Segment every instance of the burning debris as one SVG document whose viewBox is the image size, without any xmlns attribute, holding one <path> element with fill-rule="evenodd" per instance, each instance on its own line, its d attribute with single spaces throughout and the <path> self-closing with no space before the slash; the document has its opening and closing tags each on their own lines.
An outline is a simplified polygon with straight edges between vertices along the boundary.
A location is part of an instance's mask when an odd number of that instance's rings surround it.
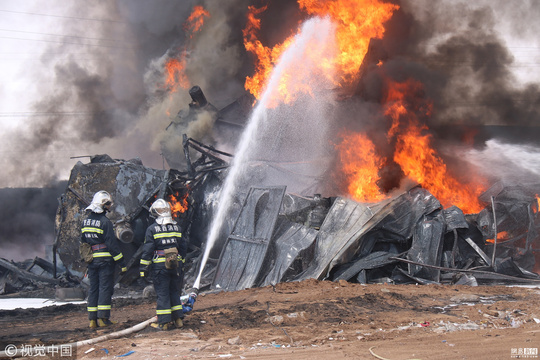
<svg viewBox="0 0 540 360">
<path fill-rule="evenodd" d="M 313 278 L 368 283 L 389 282 L 397 284 L 417 283 L 426 284 L 466 284 L 539 283 L 536 261 L 540 184 L 508 186 L 498 183 L 479 197 L 476 207 L 482 211 L 467 215 L 457 206 L 444 207 L 434 195 L 420 185 L 393 195 L 387 194 L 375 201 L 360 201 L 345 197 L 305 196 L 287 192 L 287 186 L 261 186 L 237 187 L 216 243 L 208 244 L 209 225 L 216 215 L 217 197 L 229 172 L 232 155 L 179 133 L 182 128 L 172 122 L 167 130 L 181 143 L 182 154 L 175 152 L 164 153 L 169 164 L 178 164 L 183 170 L 157 170 L 143 166 L 140 160 L 117 160 L 105 155 L 92 156 L 87 164 L 77 163 L 72 170 L 66 191 L 61 197 L 56 218 L 56 239 L 53 248 L 55 262 L 44 267 L 52 277 L 32 274 L 26 268 L 3 262 L 3 292 L 11 292 L 37 282 L 66 286 L 85 285 L 85 265 L 78 255 L 79 221 L 94 192 L 104 189 L 112 194 L 116 204 L 109 216 L 114 224 L 115 232 L 127 261 L 128 272 L 115 280 L 124 286 L 143 286 L 148 285 L 138 278 L 138 269 L 145 229 L 150 222 L 149 205 L 158 197 L 167 199 L 171 204 L 173 216 L 179 223 L 189 242 L 185 271 L 186 289 L 197 283 L 198 289 L 235 290 Z M 217 122 L 228 114 L 241 114 L 238 101 L 220 111 L 208 102 L 199 86 L 190 91 L 193 100 L 183 117 L 194 122 L 202 112 L 210 112 Z M 367 190 L 365 186 L 357 184 L 350 191 Z M 221 126 L 230 127 L 230 122 L 226 121 Z M 57 272 L 59 267 L 66 271 Z"/>
<path fill-rule="evenodd" d="M 217 214 L 218 198 L 230 169 L 231 155 L 180 133 L 185 127 L 173 121 L 166 130 L 182 146 L 174 151 L 167 151 L 167 144 L 162 144 L 167 162 L 182 169 L 158 170 L 145 167 L 140 160 L 115 160 L 106 155 L 91 156 L 89 164 L 78 163 L 72 170 L 66 192 L 61 198 L 56 220 L 57 234 L 54 250 L 69 274 L 83 281 L 85 268 L 78 255 L 78 222 L 93 193 L 102 188 L 114 195 L 116 206 L 110 214 L 128 266 L 128 272 L 116 280 L 124 286 L 144 286 L 138 278 L 138 267 L 145 230 L 150 221 L 148 208 L 156 197 L 166 198 L 189 243 L 185 272 L 186 288 L 196 283 L 199 289 L 235 290 L 313 278 L 368 283 L 377 282 L 439 284 L 464 283 L 473 284 L 538 282 L 540 278 L 536 273 L 535 244 L 538 240 L 538 202 L 536 194 L 540 192 L 540 185 L 510 187 L 497 184 L 472 203 L 479 212 L 466 215 L 459 206 L 444 207 L 436 196 L 420 185 L 395 194 L 375 192 L 373 197 L 354 198 L 355 191 L 362 191 L 363 197 L 370 193 L 365 185 L 351 182 L 348 187 L 352 197 L 323 197 L 319 194 L 307 196 L 287 192 L 287 186 L 237 186 L 233 188 L 232 201 L 215 242 L 208 243 L 209 225 Z M 213 123 L 222 122 L 221 126 L 238 129 L 245 120 L 225 120 L 233 114 L 240 118 L 247 115 L 239 100 L 219 111 L 205 97 L 200 87 L 196 86 L 189 91 L 192 98 L 188 112 L 180 112 L 178 116 L 182 124 L 196 122 L 202 114 L 210 114 Z M 435 172 L 432 177 L 465 195 L 464 188 Z M 342 163 L 354 164 L 359 156 L 350 158 L 342 157 Z M 401 100 L 391 106 L 407 107 Z M 284 172 L 284 167 L 277 163 L 272 166 Z M 439 160 L 433 157 L 432 163 L 437 164 Z"/>
<path fill-rule="evenodd" d="M 387 282 L 399 284 L 418 283 L 424 284 L 437 283 L 447 284 L 462 283 L 466 279 L 468 284 L 539 283 L 540 277 L 535 273 L 534 246 L 523 239 L 536 237 L 537 199 L 533 196 L 524 197 L 528 189 L 520 187 L 509 190 L 514 199 L 507 198 L 496 203 L 519 201 L 523 197 L 523 205 L 533 216 L 520 216 L 524 209 L 495 209 L 500 221 L 499 226 L 507 229 L 511 227 L 516 235 L 513 241 L 522 240 L 522 247 L 486 241 L 487 217 L 493 215 L 491 205 L 480 214 L 466 215 L 457 207 L 443 208 L 434 196 L 420 187 L 415 187 L 396 198 L 373 204 L 365 204 L 339 197 L 325 200 L 329 207 L 320 228 L 309 220 L 320 201 L 317 196 L 303 204 L 304 209 L 280 207 L 278 199 L 283 199 L 284 189 L 252 189 L 219 260 L 213 286 L 227 290 L 237 290 L 253 286 L 263 286 L 285 281 L 294 281 L 312 278 L 369 283 Z M 512 225 L 503 225 L 504 219 L 513 218 Z"/>
<path fill-rule="evenodd" d="M 535 244 L 538 240 L 538 199 L 535 194 L 540 191 L 540 184 L 509 187 L 498 184 L 483 195 L 485 207 L 480 213 L 466 215 L 456 206 L 444 209 L 438 199 L 419 185 L 397 196 L 375 203 L 362 203 L 342 197 L 325 198 L 318 194 L 308 197 L 287 193 L 285 187 L 251 187 L 245 197 L 242 205 L 235 206 L 236 217 L 226 226 L 226 240 L 214 245 L 211 255 L 202 272 L 199 289 L 237 290 L 311 278 L 368 283 L 389 282 L 397 284 L 419 283 L 424 284 L 465 284 L 538 283 L 540 278 L 536 273 Z M 113 160 L 105 156 L 92 157 L 90 164 L 76 164 L 59 209 L 59 229 L 56 248 L 61 260 L 70 271 L 82 278 L 84 268 L 77 255 L 77 219 L 86 205 L 86 198 L 106 184 L 119 202 L 111 215 L 131 272 L 117 281 L 127 286 L 136 284 L 144 224 L 149 222 L 148 206 L 156 196 L 166 196 L 175 210 L 173 215 L 180 223 L 189 241 L 189 253 L 186 265 L 186 288 L 194 285 L 201 262 L 202 252 L 208 245 L 203 240 L 214 211 L 211 200 L 219 190 L 228 164 L 217 155 L 223 153 L 194 140 L 185 138 L 184 143 L 188 172 L 147 169 L 136 161 Z M 190 149 L 199 151 L 199 156 L 193 163 L 189 155 Z"/>
<path fill-rule="evenodd" d="M 105 155 L 91 157 L 90 164 L 77 164 L 73 169 L 66 194 L 62 197 L 57 217 L 57 237 L 54 250 L 70 272 L 82 279 L 85 269 L 76 256 L 77 221 L 91 194 L 102 188 L 114 195 L 118 207 L 111 214 L 130 269 L 119 281 L 126 286 L 136 283 L 136 270 L 143 234 L 149 220 L 148 206 L 157 196 L 168 198 L 190 242 L 186 274 L 186 284 L 200 283 L 200 288 L 232 290 L 311 278 L 362 282 L 425 283 L 454 283 L 533 282 L 538 281 L 536 261 L 538 226 L 538 185 L 507 186 L 497 177 L 467 167 L 456 144 L 449 145 L 440 126 L 461 119 L 483 120 L 486 107 L 504 123 L 510 111 L 488 103 L 483 95 L 512 81 L 506 68 L 512 61 L 490 29 L 480 26 L 473 40 L 466 34 L 436 33 L 440 40 L 429 52 L 423 48 L 426 39 L 417 34 L 431 34 L 409 9 L 416 7 L 376 1 L 362 4 L 365 11 L 357 12 L 356 3 L 298 1 L 296 8 L 306 19 L 291 36 L 271 48 L 262 45 L 261 22 L 268 7 L 248 7 L 242 35 L 245 51 L 255 58 L 254 75 L 245 77 L 246 95 L 220 110 L 210 103 L 199 86 L 190 87 L 191 104 L 171 121 L 160 140 L 161 151 L 171 170 L 157 170 L 143 166 L 139 160 L 114 160 Z M 179 96 L 178 87 L 188 88 L 199 57 L 192 43 L 207 36 L 203 23 L 213 19 L 212 12 L 197 6 L 188 20 L 189 37 L 182 51 L 167 51 L 163 59 L 166 90 L 156 86 L 164 94 Z M 450 99 L 457 96 L 457 100 L 473 99 L 482 105 L 477 113 L 475 109 L 455 113 Z M 485 70 L 481 56 L 487 48 L 504 60 Z M 224 144 L 237 147 L 233 162 L 229 153 L 215 149 L 219 136 L 232 140 Z M 448 54 L 464 55 L 468 65 L 438 64 Z M 520 119 L 536 118 L 536 108 L 513 109 Z M 513 89 L 499 92 L 503 101 L 521 93 Z M 474 137 L 464 125 L 464 133 L 456 137 Z M 478 85 L 460 80 L 476 79 Z M 341 196 L 322 197 L 322 193 Z"/>
</svg>

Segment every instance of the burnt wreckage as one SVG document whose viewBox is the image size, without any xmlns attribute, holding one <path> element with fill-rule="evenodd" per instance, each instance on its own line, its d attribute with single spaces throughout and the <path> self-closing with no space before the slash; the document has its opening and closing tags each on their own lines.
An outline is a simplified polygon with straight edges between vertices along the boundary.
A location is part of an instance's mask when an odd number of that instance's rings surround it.
<svg viewBox="0 0 540 360">
<path fill-rule="evenodd" d="M 213 244 L 200 281 L 200 290 L 234 290 L 271 285 L 281 282 L 309 279 L 343 280 L 362 283 L 479 284 L 540 284 L 535 255 L 539 238 L 539 202 L 540 184 L 512 186 L 496 184 L 479 198 L 487 205 L 479 214 L 465 214 L 455 206 L 445 209 L 431 193 L 418 186 L 390 199 L 372 204 L 360 203 L 344 197 L 301 196 L 287 193 L 285 186 L 238 188 L 237 199 L 244 199 L 230 212 L 217 243 Z M 117 160 L 105 155 L 92 156 L 89 163 L 78 162 L 72 170 L 66 191 L 60 198 L 56 219 L 56 238 L 53 248 L 54 258 L 62 262 L 47 265 L 49 276 L 29 276 L 27 270 L 8 262 L 0 261 L 4 280 L 18 278 L 20 284 L 36 281 L 59 286 L 79 286 L 84 283 L 85 264 L 80 260 L 78 251 L 79 221 L 94 192 L 102 189 L 112 193 L 116 204 L 110 214 L 128 266 L 128 272 L 116 280 L 125 287 L 146 285 L 138 277 L 138 267 L 145 230 L 151 221 L 148 210 L 154 199 L 161 196 L 173 204 L 173 216 L 180 224 L 189 241 L 185 281 L 186 288 L 193 285 L 198 275 L 218 193 L 226 175 L 231 155 L 178 133 L 183 145 L 183 161 L 178 160 L 178 154 L 165 154 L 169 163 L 182 165 L 184 170 L 157 170 L 143 166 L 140 160 Z M 187 113 L 182 115 L 188 120 L 209 109 L 218 127 L 229 128 L 242 126 L 229 120 L 249 111 L 249 101 L 240 100 L 219 111 L 208 102 L 198 86 L 189 90 L 193 100 Z M 179 129 L 173 121 L 167 130 L 174 132 Z"/>
</svg>

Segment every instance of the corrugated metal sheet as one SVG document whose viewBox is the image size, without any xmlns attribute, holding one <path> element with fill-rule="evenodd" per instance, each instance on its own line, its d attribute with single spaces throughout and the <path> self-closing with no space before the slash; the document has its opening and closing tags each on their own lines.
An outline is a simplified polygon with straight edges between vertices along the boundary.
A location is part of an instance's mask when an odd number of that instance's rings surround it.
<svg viewBox="0 0 540 360">
<path fill-rule="evenodd" d="M 315 242 L 318 231 L 300 224 L 291 222 L 285 218 L 279 218 L 274 236 L 272 256 L 273 262 L 273 266 L 267 275 L 265 279 L 259 286 L 264 286 L 271 285 L 290 280 L 303 269 L 306 268 L 313 259 Z"/>
<path fill-rule="evenodd" d="M 253 287 L 259 278 L 272 236 L 285 191 L 286 187 L 251 188 L 231 234 L 224 245 L 220 258 L 213 283 L 213 287 L 230 291 Z"/>
<path fill-rule="evenodd" d="M 330 209 L 319 231 L 315 252 L 314 260 L 312 263 L 301 276 L 301 279 L 315 278 L 316 279 L 323 279 L 327 274 L 330 269 L 330 264 L 335 257 L 344 249 L 351 240 L 358 237 L 359 232 L 363 230 L 365 225 L 373 216 L 373 210 L 367 205 L 343 198 L 337 198 Z"/>
</svg>

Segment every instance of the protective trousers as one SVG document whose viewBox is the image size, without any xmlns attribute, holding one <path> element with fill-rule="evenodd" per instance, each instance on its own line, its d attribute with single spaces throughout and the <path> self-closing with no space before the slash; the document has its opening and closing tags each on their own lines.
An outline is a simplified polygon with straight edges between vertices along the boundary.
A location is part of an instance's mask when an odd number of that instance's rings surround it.
<svg viewBox="0 0 540 360">
<path fill-rule="evenodd" d="M 168 270 L 164 268 L 152 269 L 152 274 L 154 287 L 157 297 L 156 313 L 158 318 L 158 324 L 164 324 L 170 322 L 178 318 L 182 318 L 183 314 L 179 288 L 183 285 L 178 283 L 183 277 L 182 270 Z"/>
<path fill-rule="evenodd" d="M 110 319 L 111 301 L 114 284 L 114 263 L 111 258 L 111 261 L 94 261 L 88 265 L 88 277 L 90 282 L 90 286 L 88 298 L 88 310 L 89 320 L 97 320 L 97 318 Z"/>
</svg>

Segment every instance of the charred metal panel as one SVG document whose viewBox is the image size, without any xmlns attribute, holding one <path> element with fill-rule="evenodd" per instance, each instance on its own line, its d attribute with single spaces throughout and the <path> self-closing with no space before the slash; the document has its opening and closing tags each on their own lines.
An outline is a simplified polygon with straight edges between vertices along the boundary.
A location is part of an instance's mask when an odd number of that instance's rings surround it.
<svg viewBox="0 0 540 360">
<path fill-rule="evenodd" d="M 223 248 L 219 261 L 212 287 L 230 291 L 238 290 L 252 287 L 256 284 L 268 250 L 286 187 L 251 188 L 245 201 L 234 227 Z"/>
<path fill-rule="evenodd" d="M 408 259 L 419 263 L 431 265 L 438 265 L 441 263 L 443 240 L 445 228 L 445 224 L 442 218 L 438 216 L 432 219 L 426 219 L 422 221 L 416 226 L 411 247 L 407 255 Z M 409 264 L 409 273 L 410 275 L 438 282 L 440 281 L 440 269 L 422 267 L 417 265 Z"/>
<path fill-rule="evenodd" d="M 395 234 L 399 242 L 404 242 L 412 236 L 418 220 L 423 216 L 431 213 L 441 207 L 439 202 L 427 190 L 416 187 L 394 199 L 384 201 L 377 204 L 362 204 L 354 201 L 341 198 L 337 198 L 325 219 L 317 238 L 317 245 L 313 265 L 299 279 L 313 278 L 320 279 L 326 278 L 334 267 L 350 262 L 354 258 L 360 259 L 368 255 L 373 249 L 376 237 L 364 237 L 372 231 L 380 231 L 391 234 Z"/>
<path fill-rule="evenodd" d="M 308 267 L 313 259 L 315 241 L 318 231 L 314 229 L 291 222 L 285 218 L 280 218 L 276 227 L 273 244 L 272 260 L 272 268 L 260 286 L 264 286 L 287 281 L 292 279 L 296 275 Z"/>
<path fill-rule="evenodd" d="M 363 258 L 354 262 L 351 266 L 346 269 L 341 273 L 336 275 L 333 281 L 345 280 L 347 281 L 354 277 L 357 274 L 364 270 L 375 269 L 390 264 L 397 262 L 396 260 L 389 260 L 390 257 L 396 256 L 396 254 L 382 251 L 375 251 Z"/>
<path fill-rule="evenodd" d="M 404 241 L 412 237 L 417 223 L 423 216 L 431 214 L 436 211 L 442 209 L 440 202 L 428 191 L 420 187 L 415 187 L 396 198 L 386 206 L 384 219 L 380 219 L 381 224 L 377 228 L 396 234 Z"/>
<path fill-rule="evenodd" d="M 540 183 L 513 185 L 506 185 L 502 183 L 496 183 L 482 195 L 479 199 L 489 205 L 479 213 L 476 222 L 485 240 L 498 238 L 496 244 L 489 244 L 486 252 L 492 254 L 495 250 L 496 256 L 505 257 L 509 255 L 522 267 L 530 271 L 535 267 L 535 253 L 537 246 L 536 244 L 540 238 L 540 232 L 538 224 L 539 215 L 538 194 L 540 194 Z"/>
<path fill-rule="evenodd" d="M 440 210 L 441 206 L 440 202 L 430 193 L 426 190 L 420 187 L 415 187 L 395 198 L 385 202 L 379 203 L 377 207 L 372 207 L 373 217 L 365 224 L 363 229 L 358 230 L 355 236 L 351 237 L 349 242 L 335 258 L 332 262 L 330 269 L 341 264 L 349 262 L 354 258 L 361 259 L 369 255 L 378 243 L 387 242 L 394 243 L 396 247 L 402 247 L 407 244 L 410 239 L 413 235 L 416 227 L 421 218 L 436 211 Z"/>
<path fill-rule="evenodd" d="M 311 278 L 320 279 L 325 277 L 332 261 L 343 249 L 352 238 L 357 238 L 357 233 L 362 230 L 364 226 L 373 215 L 372 209 L 368 205 L 359 203 L 345 198 L 337 198 L 330 209 L 319 231 L 316 244 L 314 260 L 311 265 L 301 276 L 298 280 Z"/>
<path fill-rule="evenodd" d="M 459 229 L 468 229 L 469 225 L 464 214 L 462 210 L 455 206 L 450 207 L 442 211 L 442 215 L 446 224 L 446 231 L 448 232 Z"/>
<path fill-rule="evenodd" d="M 78 162 L 72 169 L 67 189 L 61 198 L 56 220 L 56 231 L 57 237 L 55 245 L 57 254 L 66 267 L 71 271 L 80 274 L 85 271 L 86 265 L 79 259 L 80 220 L 84 214 L 84 210 L 91 200 L 95 192 L 102 190 L 108 191 L 113 198 L 114 204 L 111 212 L 107 215 L 112 222 L 125 225 L 125 222 L 134 221 L 133 216 L 140 212 L 141 207 L 157 192 L 166 180 L 166 171 L 144 167 L 138 159 L 128 161 L 107 159 L 103 161 L 103 155 L 98 160 L 85 164 Z M 136 249 L 136 243 L 132 244 L 120 243 L 126 260 Z M 146 224 L 135 224 L 134 228 L 144 228 Z"/>
</svg>

